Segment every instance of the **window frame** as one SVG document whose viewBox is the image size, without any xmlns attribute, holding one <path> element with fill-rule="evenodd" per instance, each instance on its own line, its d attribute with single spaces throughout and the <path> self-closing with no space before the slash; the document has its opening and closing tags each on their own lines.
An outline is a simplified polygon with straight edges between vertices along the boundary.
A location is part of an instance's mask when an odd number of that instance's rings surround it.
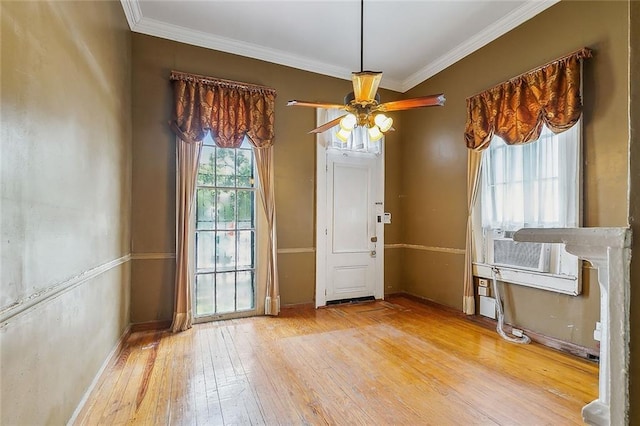
<svg viewBox="0 0 640 426">
<path fill-rule="evenodd" d="M 473 255 L 472 270 L 474 276 L 482 278 L 492 279 L 496 268 L 499 274 L 499 280 L 507 283 L 525 286 L 575 296 L 582 294 L 582 260 L 565 252 L 563 244 L 550 244 L 545 248 L 549 250 L 550 263 L 548 272 L 537 271 L 515 266 L 495 265 L 489 262 L 489 244 L 493 244 L 494 235 L 491 231 L 499 228 L 488 229 L 483 227 L 482 207 L 482 193 L 485 189 L 485 177 L 481 175 L 479 191 L 472 211 L 473 243 Z M 573 126 L 577 126 L 576 139 L 577 144 L 576 163 L 576 170 L 575 213 L 578 227 L 582 226 L 583 196 L 583 135 L 582 118 Z M 573 262 L 569 268 L 576 275 L 566 274 L 567 262 Z M 486 173 L 482 167 L 480 173 Z"/>
<path fill-rule="evenodd" d="M 258 208 L 257 185 L 257 170 L 254 151 L 246 138 L 239 148 L 222 148 L 217 146 L 209 134 L 203 141 L 203 151 L 207 146 L 216 149 L 240 149 L 250 151 L 252 164 L 251 173 L 251 186 L 238 186 L 236 179 L 234 186 L 218 186 L 217 178 L 214 184 L 199 184 L 197 177 L 195 186 L 196 194 L 194 201 L 195 205 L 192 214 L 193 231 L 192 270 L 193 284 L 190 289 L 193 303 L 192 313 L 193 323 L 200 323 L 228 319 L 255 316 L 259 309 L 258 303 L 259 259 L 259 226 L 260 220 Z M 198 255 L 197 248 L 198 234 L 203 232 L 216 234 L 222 230 L 217 228 L 217 216 L 214 222 L 214 227 L 210 229 L 198 229 L 198 189 L 234 191 L 237 195 L 238 191 L 247 191 L 252 193 L 252 228 L 229 228 L 221 229 L 236 233 L 239 231 L 252 231 L 251 267 L 238 269 L 237 258 L 233 269 L 219 270 L 216 264 L 211 268 L 198 268 L 197 259 Z M 235 310 L 226 312 L 215 312 L 211 314 L 197 315 L 197 308 L 196 289 L 198 275 L 213 275 L 215 280 L 220 273 L 234 272 L 237 280 L 237 272 L 251 272 L 252 278 L 253 301 L 250 309 L 237 310 L 237 282 L 235 289 L 234 300 Z M 235 196 L 234 219 L 238 217 L 238 197 Z M 234 250 L 237 256 L 238 250 L 238 236 L 234 237 Z M 214 311 L 216 305 L 215 282 L 214 280 Z M 197 169 L 199 175 L 200 162 Z"/>
</svg>

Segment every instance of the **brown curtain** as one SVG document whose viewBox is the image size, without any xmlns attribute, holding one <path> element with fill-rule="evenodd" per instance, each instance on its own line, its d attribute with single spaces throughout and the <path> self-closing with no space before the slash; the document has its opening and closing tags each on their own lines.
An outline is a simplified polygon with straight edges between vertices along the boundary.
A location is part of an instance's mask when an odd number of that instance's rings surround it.
<svg viewBox="0 0 640 426">
<path fill-rule="evenodd" d="M 279 311 L 279 292 L 277 276 L 276 250 L 275 205 L 273 183 L 273 158 L 275 90 L 267 87 L 173 71 L 170 77 L 174 92 L 174 120 L 169 124 L 181 141 L 200 150 L 202 140 L 209 131 L 217 146 L 227 148 L 238 148 L 247 135 L 254 150 L 259 178 L 258 190 L 267 213 L 268 232 L 270 245 L 266 297 L 268 314 L 277 315 Z M 177 248 L 176 297 L 173 331 L 185 330 L 191 326 L 191 301 L 190 297 L 192 274 L 190 264 L 192 245 L 188 243 L 193 233 L 192 210 L 195 197 L 195 178 L 200 154 L 195 159 L 195 165 L 178 160 L 178 175 L 188 177 L 193 170 L 193 186 L 185 186 L 185 192 L 190 192 L 190 196 L 184 195 L 184 214 L 178 213 L 177 217 L 178 241 L 182 231 L 185 235 L 185 243 Z"/>
<path fill-rule="evenodd" d="M 181 139 L 189 142 L 202 140 L 210 130 L 217 146 L 225 148 L 235 148 L 241 145 L 246 134 L 254 146 L 265 147 L 273 144 L 274 132 L 274 117 L 275 89 L 253 85 L 172 71 L 171 78 L 174 88 L 175 120 L 171 125 L 173 130 Z"/>
<path fill-rule="evenodd" d="M 475 302 L 472 267 L 473 256 L 472 249 L 473 234 L 472 223 L 472 209 L 477 196 L 481 164 L 481 151 L 488 147 L 494 135 L 499 136 L 509 145 L 531 142 L 539 139 L 543 123 L 556 134 L 571 128 L 579 119 L 582 112 L 581 91 L 581 61 L 585 58 L 591 57 L 591 50 L 584 48 L 535 69 L 467 99 L 467 117 L 465 133 L 466 144 L 469 149 L 467 175 L 467 191 L 468 213 L 466 235 L 465 262 L 463 297 L 463 311 L 470 315 L 475 313 Z"/>
<path fill-rule="evenodd" d="M 584 48 L 532 71 L 519 76 L 467 99 L 467 118 L 465 136 L 467 147 L 476 150 L 482 150 L 488 147 L 494 134 L 500 137 L 508 144 L 520 144 L 537 140 L 544 123 L 555 133 L 559 133 L 572 127 L 579 120 L 582 110 L 580 93 L 581 81 L 581 60 L 591 56 L 591 50 Z"/>
</svg>

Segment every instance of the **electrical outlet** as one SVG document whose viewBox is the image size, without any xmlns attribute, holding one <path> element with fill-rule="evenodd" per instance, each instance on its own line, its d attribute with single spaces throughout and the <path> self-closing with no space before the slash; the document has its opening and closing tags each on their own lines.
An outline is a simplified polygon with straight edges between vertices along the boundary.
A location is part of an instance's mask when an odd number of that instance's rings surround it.
<svg viewBox="0 0 640 426">
<path fill-rule="evenodd" d="M 488 280 L 484 278 L 480 278 L 478 281 L 478 286 L 481 287 L 488 287 Z"/>
</svg>

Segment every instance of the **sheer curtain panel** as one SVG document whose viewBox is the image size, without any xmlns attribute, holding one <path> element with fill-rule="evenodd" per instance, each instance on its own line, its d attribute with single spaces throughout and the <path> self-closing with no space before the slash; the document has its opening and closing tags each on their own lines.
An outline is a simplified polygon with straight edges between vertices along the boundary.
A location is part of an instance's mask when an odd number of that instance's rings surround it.
<svg viewBox="0 0 640 426">
<path fill-rule="evenodd" d="M 578 189 L 575 181 L 579 158 L 579 124 L 556 136 L 545 126 L 539 139 L 535 142 L 524 145 L 508 146 L 496 135 L 489 148 L 484 152 L 483 167 L 484 190 L 482 198 L 483 228 L 515 231 L 524 227 L 577 227 Z M 554 200 L 564 200 L 561 202 L 550 202 Z"/>
</svg>

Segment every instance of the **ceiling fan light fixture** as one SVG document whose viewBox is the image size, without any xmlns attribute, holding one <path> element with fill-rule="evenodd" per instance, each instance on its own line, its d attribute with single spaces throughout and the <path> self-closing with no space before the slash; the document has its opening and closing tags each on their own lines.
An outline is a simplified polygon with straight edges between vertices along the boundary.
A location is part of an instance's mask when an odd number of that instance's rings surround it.
<svg viewBox="0 0 640 426">
<path fill-rule="evenodd" d="M 345 128 L 340 128 L 340 130 L 336 133 L 336 137 L 341 141 L 344 143 L 346 143 L 349 138 L 351 134 L 351 130 L 343 129 Z"/>
<path fill-rule="evenodd" d="M 346 115 L 341 119 L 340 124 L 341 129 L 343 129 L 347 131 L 351 131 L 355 126 L 357 123 L 357 119 L 355 115 L 351 113 L 350 113 Z"/>
<path fill-rule="evenodd" d="M 443 106 L 445 101 L 443 94 L 425 96 L 382 103 L 378 91 L 382 76 L 382 72 L 364 70 L 364 0 L 360 0 L 360 72 L 352 72 L 352 81 L 353 91 L 345 96 L 343 105 L 323 102 L 315 102 L 296 100 L 288 101 L 287 106 L 298 106 L 333 109 L 337 109 L 347 112 L 345 116 L 336 118 L 315 128 L 309 132 L 315 134 L 325 132 L 339 125 L 339 129 L 336 135 L 339 140 L 347 142 L 351 135 L 352 130 L 357 127 L 367 128 L 369 140 L 374 141 L 380 140 L 385 132 L 393 129 L 393 119 L 381 113 L 407 110 L 417 108 L 436 106 Z"/>
<path fill-rule="evenodd" d="M 377 92 L 382 76 L 382 72 L 364 71 L 352 73 L 352 80 L 354 91 L 355 101 L 356 103 L 369 102 L 376 97 Z"/>
<path fill-rule="evenodd" d="M 369 128 L 368 129 L 368 134 L 371 141 L 376 141 L 380 140 L 383 136 L 383 134 L 378 127 L 378 126 L 375 125 Z"/>
<path fill-rule="evenodd" d="M 392 118 L 388 117 L 384 114 L 377 114 L 374 119 L 375 124 L 379 127 L 380 131 L 384 133 L 388 131 L 392 126 L 393 122 Z"/>
</svg>

